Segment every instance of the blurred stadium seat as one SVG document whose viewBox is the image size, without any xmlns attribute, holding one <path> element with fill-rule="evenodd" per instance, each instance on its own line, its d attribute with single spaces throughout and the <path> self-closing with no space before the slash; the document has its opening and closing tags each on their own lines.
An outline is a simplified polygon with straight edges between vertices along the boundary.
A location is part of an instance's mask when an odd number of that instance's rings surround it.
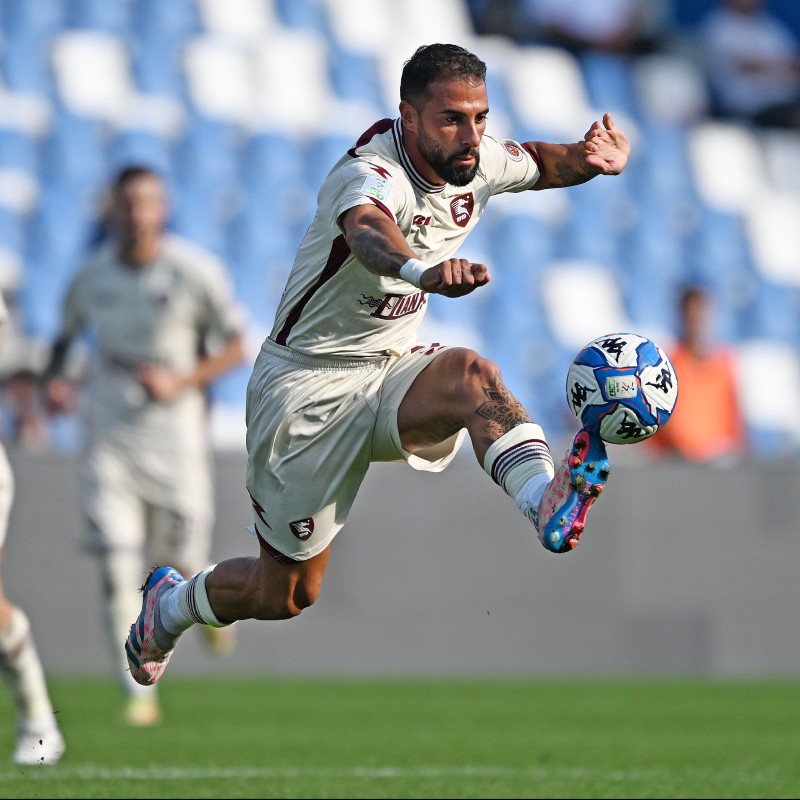
<svg viewBox="0 0 800 800">
<path fill-rule="evenodd" d="M 681 53 L 656 52 L 634 58 L 632 66 L 632 81 L 638 117 L 653 123 L 665 124 L 671 127 L 692 125 L 701 121 L 707 117 L 710 107 L 709 91 L 702 70 L 696 62 Z M 611 96 L 608 102 L 613 102 Z"/>
<path fill-rule="evenodd" d="M 579 56 L 579 60 L 590 105 L 595 108 L 608 110 L 617 115 L 624 113 L 632 117 L 639 117 L 639 108 L 633 72 L 629 58 L 593 50 L 588 50 Z"/>
<path fill-rule="evenodd" d="M 121 113 L 133 88 L 130 70 L 130 60 L 128 48 L 124 39 L 102 31 L 65 29 L 55 37 L 52 43 L 51 54 L 58 96 L 65 108 L 75 114 L 89 116 L 111 122 Z"/>
<path fill-rule="evenodd" d="M 126 36 L 129 30 L 130 20 L 130 3 L 126 0 L 71 0 L 66 6 L 65 25 L 70 28 L 103 31 L 121 37 Z"/>
<path fill-rule="evenodd" d="M 800 358 L 796 347 L 769 340 L 755 338 L 741 343 L 738 347 L 743 411 L 753 453 L 758 458 L 765 460 L 796 459 L 800 453 L 800 418 L 795 412 L 795 400 L 800 390 Z"/>
<path fill-rule="evenodd" d="M 741 124 L 705 121 L 695 125 L 688 135 L 688 149 L 692 171 L 701 199 L 710 206 L 723 211 L 744 212 L 753 202 L 757 202 L 764 189 L 766 174 L 763 152 L 755 132 Z"/>
<path fill-rule="evenodd" d="M 507 73 L 511 97 L 523 128 L 519 135 L 525 139 L 553 138 L 560 142 L 566 137 L 581 136 L 596 115 L 591 105 L 580 64 L 576 57 L 565 50 L 551 46 L 525 45 L 519 47 Z M 542 75 L 548 76 L 546 82 L 541 79 Z"/>
</svg>

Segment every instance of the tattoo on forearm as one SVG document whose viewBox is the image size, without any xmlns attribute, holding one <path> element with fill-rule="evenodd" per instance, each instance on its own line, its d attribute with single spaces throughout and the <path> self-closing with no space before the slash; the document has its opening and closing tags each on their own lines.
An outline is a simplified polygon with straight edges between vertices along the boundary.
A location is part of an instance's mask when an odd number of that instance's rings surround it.
<svg viewBox="0 0 800 800">
<path fill-rule="evenodd" d="M 555 163 L 555 172 L 560 180 L 553 179 L 553 187 L 563 187 L 579 185 L 591 179 L 596 173 L 587 167 L 580 171 L 564 162 L 560 161 Z"/>
<path fill-rule="evenodd" d="M 531 422 L 530 416 L 522 405 L 507 388 L 497 371 L 492 385 L 483 387 L 483 391 L 487 399 L 474 411 L 477 415 L 487 420 L 484 430 L 487 435 L 487 441 L 493 441 L 517 425 L 527 422 Z"/>
<path fill-rule="evenodd" d="M 369 269 L 379 269 L 381 264 L 386 264 L 386 259 L 389 248 L 386 238 L 376 231 L 365 229 L 357 234 L 352 243 L 352 250 L 360 262 Z M 400 261 L 397 265 L 398 270 L 404 261 Z"/>
</svg>

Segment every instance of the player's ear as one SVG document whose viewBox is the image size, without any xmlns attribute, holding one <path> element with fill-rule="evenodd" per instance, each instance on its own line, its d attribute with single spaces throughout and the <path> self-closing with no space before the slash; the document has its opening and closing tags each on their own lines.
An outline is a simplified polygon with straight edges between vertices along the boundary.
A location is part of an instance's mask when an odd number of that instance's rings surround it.
<svg viewBox="0 0 800 800">
<path fill-rule="evenodd" d="M 416 131 L 417 127 L 418 113 L 417 109 L 409 102 L 405 100 L 400 100 L 399 109 L 402 123 L 405 128 L 412 131 Z"/>
</svg>

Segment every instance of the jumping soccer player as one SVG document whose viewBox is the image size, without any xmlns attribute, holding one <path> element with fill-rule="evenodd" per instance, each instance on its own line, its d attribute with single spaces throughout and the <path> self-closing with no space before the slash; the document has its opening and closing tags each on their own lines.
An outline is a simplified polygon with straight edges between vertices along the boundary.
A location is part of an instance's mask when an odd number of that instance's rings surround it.
<svg viewBox="0 0 800 800">
<path fill-rule="evenodd" d="M 247 403 L 248 488 L 254 511 L 253 531 L 261 547 L 260 557 L 233 558 L 201 571 L 187 581 L 171 566 L 153 570 L 144 584 L 142 610 L 125 644 L 132 676 L 143 685 L 158 681 L 181 634 L 195 623 L 221 627 L 242 619 L 284 619 L 294 617 L 317 599 L 331 552 L 331 543 L 343 525 L 371 461 L 404 461 L 417 470 L 439 471 L 447 467 L 467 435 L 480 464 L 532 522 L 544 547 L 555 552 L 569 552 L 581 536 L 587 511 L 604 486 L 609 471 L 604 443 L 597 435 L 581 429 L 556 472 L 544 433 L 505 385 L 498 366 L 469 348 L 417 342 L 416 334 L 431 292 L 455 299 L 479 289 L 491 280 L 487 266 L 457 257 L 458 248 L 477 223 L 492 194 L 578 185 L 599 175 L 616 175 L 625 167 L 631 147 L 608 113 L 575 144 L 499 141 L 485 134 L 488 110 L 484 62 L 465 49 L 448 43 L 420 47 L 403 68 L 398 119 L 376 122 L 334 166 L 321 187 L 317 212 L 299 249 L 268 338 L 264 342 L 249 383 Z"/>
</svg>

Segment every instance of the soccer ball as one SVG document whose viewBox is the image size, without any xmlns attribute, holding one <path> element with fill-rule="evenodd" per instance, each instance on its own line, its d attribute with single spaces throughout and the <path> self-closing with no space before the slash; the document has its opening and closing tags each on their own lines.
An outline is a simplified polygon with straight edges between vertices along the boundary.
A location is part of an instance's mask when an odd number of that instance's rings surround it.
<svg viewBox="0 0 800 800">
<path fill-rule="evenodd" d="M 613 333 L 596 339 L 585 346 L 575 358 L 568 372 L 566 388 L 567 403 L 580 426 L 598 432 L 604 441 L 614 444 L 627 444 L 639 442 L 655 434 L 669 419 L 676 405 L 678 390 L 676 373 L 666 353 L 649 338 L 631 333 Z"/>
</svg>

